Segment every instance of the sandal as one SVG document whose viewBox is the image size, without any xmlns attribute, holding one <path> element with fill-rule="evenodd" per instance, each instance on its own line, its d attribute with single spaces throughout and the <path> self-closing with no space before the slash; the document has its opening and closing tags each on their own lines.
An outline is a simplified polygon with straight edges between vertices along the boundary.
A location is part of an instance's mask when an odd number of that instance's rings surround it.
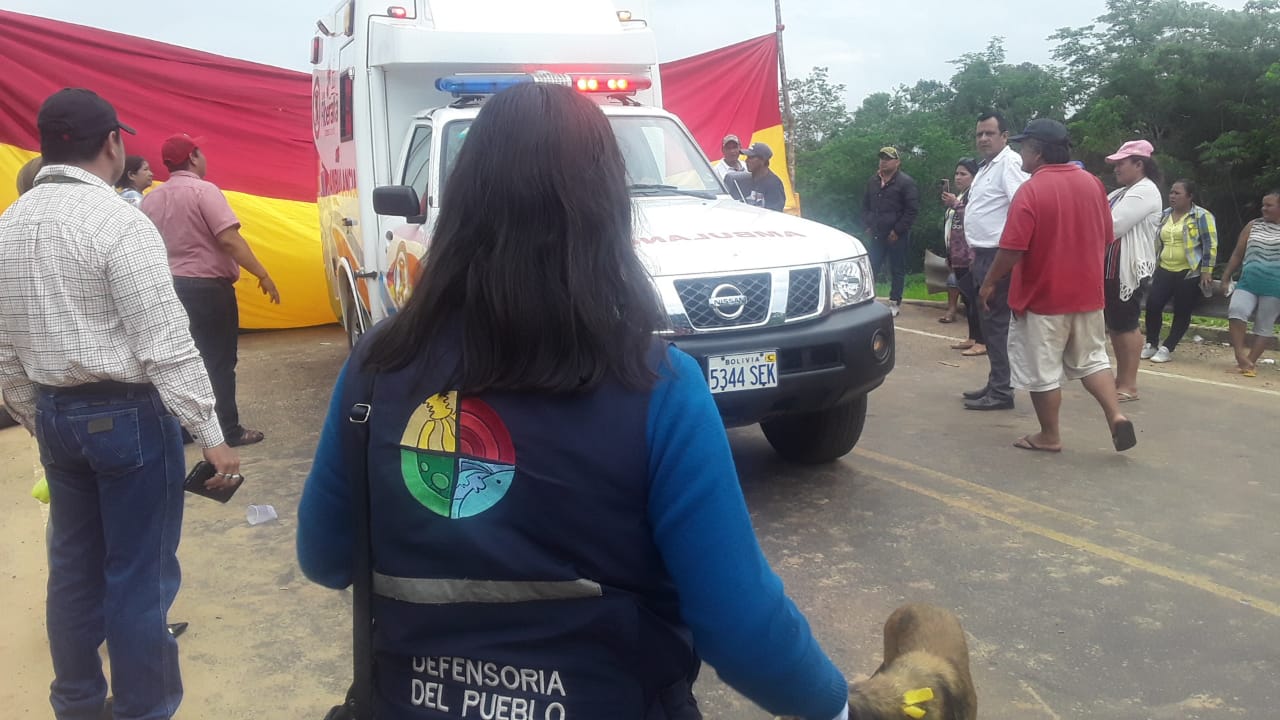
<svg viewBox="0 0 1280 720">
<path fill-rule="evenodd" d="M 1121 391 L 1117 391 L 1117 399 L 1119 403 L 1127 403 L 1137 401 L 1140 399 L 1138 395 Z"/>
<path fill-rule="evenodd" d="M 1128 450 L 1136 446 L 1137 442 L 1135 429 L 1133 423 L 1127 419 L 1122 419 L 1116 423 L 1112 430 L 1113 445 L 1116 451 L 1121 452 Z"/>
<path fill-rule="evenodd" d="M 973 357 L 986 355 L 988 351 L 984 345 L 978 345 L 976 344 L 960 354 L 963 356 L 968 357 Z"/>
<path fill-rule="evenodd" d="M 262 432 L 254 430 L 244 429 L 238 437 L 226 439 L 227 444 L 232 447 L 238 447 L 254 444 L 264 440 L 265 436 Z"/>
<path fill-rule="evenodd" d="M 956 317 L 954 313 L 949 312 L 938 319 L 938 322 L 944 324 L 950 324 L 955 322 Z"/>
<path fill-rule="evenodd" d="M 1030 451 L 1052 453 L 1060 453 L 1062 450 L 1061 446 L 1057 447 L 1045 446 L 1040 446 L 1033 443 L 1030 439 L 1031 435 L 1025 435 L 1013 444 L 1014 447 Z"/>
<path fill-rule="evenodd" d="M 977 343 L 972 340 L 965 340 L 965 341 L 956 343 L 951 345 L 949 349 L 958 350 L 966 350 L 974 347 Z"/>
</svg>

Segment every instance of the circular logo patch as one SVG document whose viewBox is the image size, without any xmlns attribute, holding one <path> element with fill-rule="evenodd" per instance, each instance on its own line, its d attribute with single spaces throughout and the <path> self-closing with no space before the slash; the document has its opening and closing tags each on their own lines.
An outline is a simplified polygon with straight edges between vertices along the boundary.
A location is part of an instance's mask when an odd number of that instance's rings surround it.
<svg viewBox="0 0 1280 720">
<path fill-rule="evenodd" d="M 457 519 L 475 516 L 494 506 L 504 497 L 514 480 L 515 452 L 509 433 L 496 412 L 484 402 L 471 398 L 460 398 L 456 392 L 433 395 L 416 409 L 410 418 L 401 441 L 402 476 L 409 493 L 426 508 L 443 517 Z"/>
</svg>

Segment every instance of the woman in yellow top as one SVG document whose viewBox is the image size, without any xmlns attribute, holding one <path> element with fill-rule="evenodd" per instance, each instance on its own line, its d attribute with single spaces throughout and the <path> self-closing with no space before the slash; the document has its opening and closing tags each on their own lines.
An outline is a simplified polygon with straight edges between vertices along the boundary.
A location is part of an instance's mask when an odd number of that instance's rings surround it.
<svg viewBox="0 0 1280 720">
<path fill-rule="evenodd" d="M 1172 184 L 1169 194 L 1170 207 L 1163 212 L 1158 231 L 1159 262 L 1153 276 L 1150 293 L 1146 306 L 1146 342 L 1140 357 L 1159 363 L 1169 362 L 1173 353 L 1189 326 L 1193 309 L 1202 293 L 1207 298 L 1213 291 L 1212 271 L 1218 248 L 1218 240 L 1215 219 L 1211 213 L 1195 204 L 1197 189 L 1192 180 L 1180 179 Z M 1164 307 L 1173 300 L 1173 318 L 1169 333 L 1164 342 L 1160 341 Z"/>
</svg>

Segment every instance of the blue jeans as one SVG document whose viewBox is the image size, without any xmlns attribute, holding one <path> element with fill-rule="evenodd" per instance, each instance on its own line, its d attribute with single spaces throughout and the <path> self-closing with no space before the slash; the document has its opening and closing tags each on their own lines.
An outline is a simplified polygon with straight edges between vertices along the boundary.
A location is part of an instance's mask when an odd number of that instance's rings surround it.
<svg viewBox="0 0 1280 720">
<path fill-rule="evenodd" d="M 869 253 L 873 274 L 878 274 L 887 257 L 891 275 L 891 283 L 890 300 L 894 302 L 901 302 L 904 290 L 906 271 L 906 255 L 910 242 L 910 234 L 908 233 L 899 237 L 896 243 L 889 243 L 887 237 L 873 239 L 870 244 Z"/>
<path fill-rule="evenodd" d="M 153 387 L 104 383 L 65 389 L 41 388 L 37 404 L 36 436 L 50 491 L 49 579 L 46 607 L 48 636 L 54 672 L 50 700 L 57 720 L 98 720 L 108 691 L 98 652 L 105 640 L 111 662 L 116 717 L 144 720 L 166 720 L 175 714 L 182 699 L 176 640 L 167 632 L 167 614 L 180 585 L 180 571 L 176 554 L 182 524 L 184 461 L 179 421 L 167 411 Z"/>
</svg>

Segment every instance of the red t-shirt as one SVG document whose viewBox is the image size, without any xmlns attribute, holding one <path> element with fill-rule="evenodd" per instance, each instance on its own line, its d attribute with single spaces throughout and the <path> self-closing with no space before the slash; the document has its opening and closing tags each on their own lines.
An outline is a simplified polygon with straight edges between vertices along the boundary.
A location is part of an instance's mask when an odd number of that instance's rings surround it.
<svg viewBox="0 0 1280 720">
<path fill-rule="evenodd" d="M 1058 315 L 1101 310 L 1105 304 L 1103 276 L 1105 247 L 1113 238 L 1112 216 L 1103 185 L 1096 177 L 1070 163 L 1041 166 L 1013 197 L 999 247 L 1025 253 L 1012 272 L 1009 300 L 1010 308 L 1018 315 L 1030 311 L 1040 315 Z"/>
</svg>

